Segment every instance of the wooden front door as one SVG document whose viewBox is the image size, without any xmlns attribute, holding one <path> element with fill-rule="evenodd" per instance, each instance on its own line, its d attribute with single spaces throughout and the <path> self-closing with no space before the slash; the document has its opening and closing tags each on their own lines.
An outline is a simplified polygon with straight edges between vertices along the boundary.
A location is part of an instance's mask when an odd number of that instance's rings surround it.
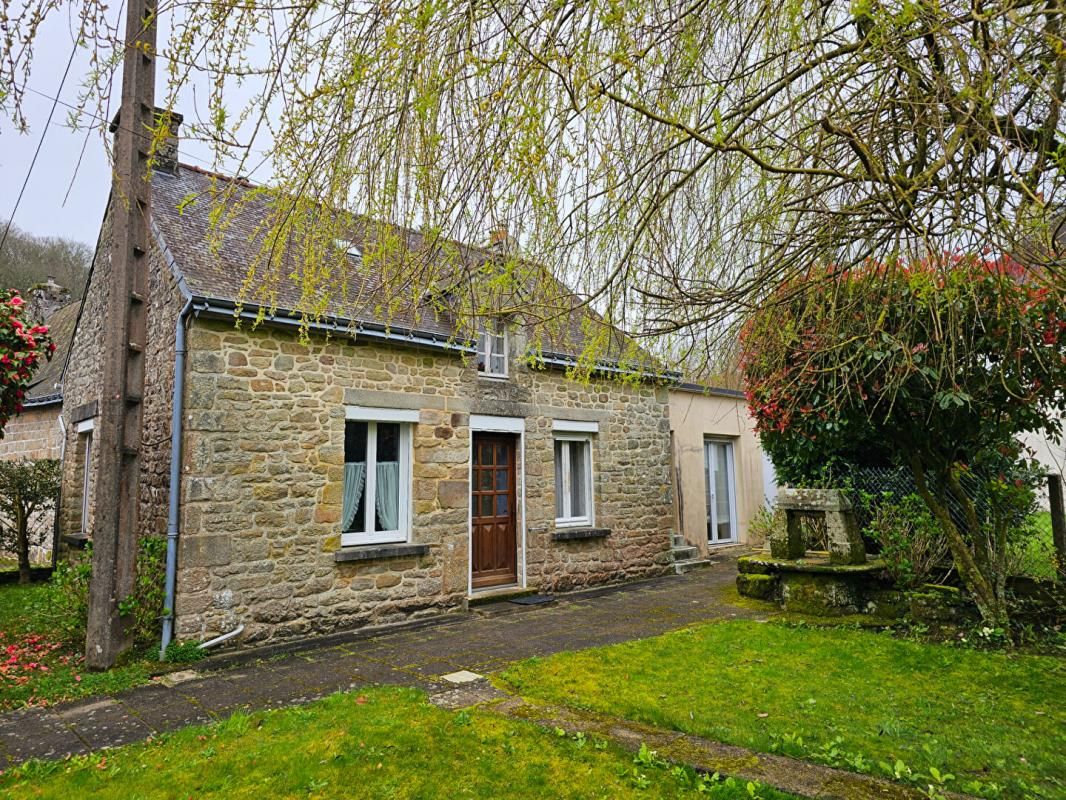
<svg viewBox="0 0 1066 800">
<path fill-rule="evenodd" d="M 515 435 L 474 433 L 471 497 L 472 535 L 472 587 L 476 589 L 517 583 L 516 439 Z"/>
</svg>

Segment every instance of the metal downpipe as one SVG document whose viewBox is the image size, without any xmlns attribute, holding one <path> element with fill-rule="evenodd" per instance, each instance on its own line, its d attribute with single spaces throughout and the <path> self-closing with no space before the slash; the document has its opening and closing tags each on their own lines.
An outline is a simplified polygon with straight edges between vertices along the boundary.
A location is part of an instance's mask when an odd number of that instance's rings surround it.
<svg viewBox="0 0 1066 800">
<path fill-rule="evenodd" d="M 173 638 L 175 596 L 176 591 L 177 551 L 179 533 L 183 423 L 183 404 L 186 354 L 186 323 L 194 302 L 191 297 L 185 303 L 177 319 L 175 330 L 175 354 L 171 428 L 171 451 L 165 572 L 165 592 L 160 661 L 164 660 L 167 647 Z"/>
</svg>

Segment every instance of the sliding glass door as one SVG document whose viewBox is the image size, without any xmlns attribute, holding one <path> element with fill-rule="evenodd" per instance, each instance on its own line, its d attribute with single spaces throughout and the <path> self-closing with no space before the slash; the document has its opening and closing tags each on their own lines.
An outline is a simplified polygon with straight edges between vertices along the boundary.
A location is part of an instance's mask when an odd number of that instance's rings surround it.
<svg viewBox="0 0 1066 800">
<path fill-rule="evenodd" d="M 736 507 L 734 477 L 734 451 L 732 442 L 720 440 L 706 440 L 704 447 L 705 477 L 707 496 L 708 518 L 707 522 L 708 540 L 711 545 L 737 541 Z"/>
</svg>

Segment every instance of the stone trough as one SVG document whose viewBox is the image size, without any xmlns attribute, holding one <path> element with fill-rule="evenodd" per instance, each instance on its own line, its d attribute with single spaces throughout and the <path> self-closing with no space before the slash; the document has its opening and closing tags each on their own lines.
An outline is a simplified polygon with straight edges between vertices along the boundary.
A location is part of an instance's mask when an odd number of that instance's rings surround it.
<svg viewBox="0 0 1066 800">
<path fill-rule="evenodd" d="M 901 598 L 898 592 L 893 591 L 883 561 L 868 560 L 854 511 L 846 495 L 839 490 L 815 489 L 797 489 L 785 487 L 778 490 L 773 528 L 769 538 L 769 554 L 743 557 L 738 562 L 737 589 L 742 596 L 777 602 L 787 611 L 818 616 L 835 616 L 863 613 L 894 617 L 900 612 Z M 823 552 L 808 552 L 803 529 L 803 518 L 824 518 L 827 550 Z"/>
</svg>

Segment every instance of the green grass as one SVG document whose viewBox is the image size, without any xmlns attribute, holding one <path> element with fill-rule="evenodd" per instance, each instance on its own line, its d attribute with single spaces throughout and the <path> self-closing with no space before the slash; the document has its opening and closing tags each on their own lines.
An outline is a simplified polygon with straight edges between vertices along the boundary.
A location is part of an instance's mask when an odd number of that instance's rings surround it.
<svg viewBox="0 0 1066 800">
<path fill-rule="evenodd" d="M 337 695 L 303 708 L 236 716 L 216 726 L 188 728 L 157 742 L 131 746 L 61 762 L 33 762 L 0 778 L 0 794 L 13 799 L 91 797 L 97 800 L 147 798 L 349 798 L 647 798 L 710 797 L 725 800 L 752 800 L 746 785 L 717 783 L 698 794 L 693 774 L 655 765 L 636 766 L 631 756 L 601 741 L 560 736 L 532 725 L 479 711 L 447 712 L 427 703 L 423 694 L 411 689 L 379 688 Z M 765 800 L 790 800 L 790 796 L 762 787 L 754 795 Z"/>
<path fill-rule="evenodd" d="M 85 670 L 79 648 L 64 644 L 49 604 L 49 594 L 56 589 L 45 582 L 26 585 L 10 584 L 0 586 L 0 711 L 14 709 L 29 705 L 48 705 L 58 702 L 120 691 L 150 681 L 150 671 L 159 665 L 147 659 L 136 659 L 106 672 L 89 672 Z"/>
<path fill-rule="evenodd" d="M 903 641 L 889 635 L 844 628 L 789 627 L 781 624 L 734 621 L 696 627 L 649 639 L 522 662 L 504 671 L 499 679 L 510 688 L 526 696 L 592 710 L 764 751 L 776 751 L 858 771 L 885 774 L 881 761 L 894 767 L 898 759 L 915 774 L 930 774 L 930 767 L 956 775 L 951 788 L 989 796 L 1066 798 L 1066 661 L 1051 657 L 1011 655 Z"/>
</svg>

